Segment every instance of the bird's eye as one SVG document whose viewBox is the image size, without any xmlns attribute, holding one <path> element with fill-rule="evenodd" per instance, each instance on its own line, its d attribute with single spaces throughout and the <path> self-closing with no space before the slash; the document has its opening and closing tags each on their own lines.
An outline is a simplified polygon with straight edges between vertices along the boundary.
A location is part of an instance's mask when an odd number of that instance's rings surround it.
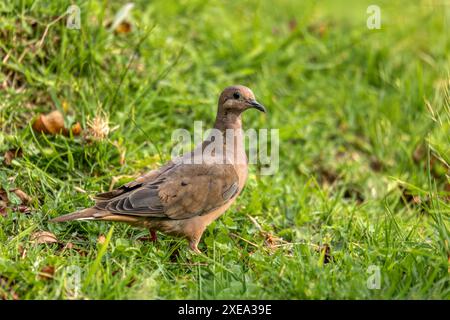
<svg viewBox="0 0 450 320">
<path fill-rule="evenodd" d="M 241 95 L 237 92 L 236 91 L 233 95 L 233 98 L 237 100 L 238 99 L 240 99 Z"/>
</svg>

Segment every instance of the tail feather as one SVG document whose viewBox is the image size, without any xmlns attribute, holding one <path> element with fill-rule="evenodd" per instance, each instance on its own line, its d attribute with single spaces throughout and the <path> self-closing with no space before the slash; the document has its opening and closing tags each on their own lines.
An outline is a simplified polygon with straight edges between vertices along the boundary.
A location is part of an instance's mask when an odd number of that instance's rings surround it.
<svg viewBox="0 0 450 320">
<path fill-rule="evenodd" d="M 105 211 L 100 210 L 95 208 L 88 208 L 83 210 L 60 216 L 50 220 L 49 222 L 63 222 L 77 220 L 89 220 L 96 219 L 102 216 Z"/>
</svg>

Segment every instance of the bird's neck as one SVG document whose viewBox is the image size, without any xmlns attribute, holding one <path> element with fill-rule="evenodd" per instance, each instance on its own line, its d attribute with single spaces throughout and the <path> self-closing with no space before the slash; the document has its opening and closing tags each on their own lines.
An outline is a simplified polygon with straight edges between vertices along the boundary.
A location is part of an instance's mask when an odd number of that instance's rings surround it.
<svg viewBox="0 0 450 320">
<path fill-rule="evenodd" d="M 242 126 L 241 115 L 233 112 L 219 111 L 217 115 L 215 123 L 214 128 L 224 132 L 228 129 L 242 129 Z"/>
<path fill-rule="evenodd" d="M 224 112 L 223 110 L 219 110 L 215 122 L 214 129 L 219 130 L 222 134 L 222 143 L 223 153 L 227 159 L 227 163 L 231 163 L 240 167 L 243 166 L 243 174 L 246 173 L 247 161 L 244 144 L 244 135 L 242 127 L 241 115 L 231 112 Z M 241 177 L 244 182 L 246 177 Z"/>
</svg>

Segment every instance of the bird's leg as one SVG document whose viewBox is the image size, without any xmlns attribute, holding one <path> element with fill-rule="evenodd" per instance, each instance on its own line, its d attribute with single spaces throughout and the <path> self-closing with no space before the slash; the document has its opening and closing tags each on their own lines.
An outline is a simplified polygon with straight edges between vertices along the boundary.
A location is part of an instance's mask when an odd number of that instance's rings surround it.
<svg viewBox="0 0 450 320">
<path fill-rule="evenodd" d="M 199 243 L 205 228 L 204 226 L 197 226 L 197 228 L 195 228 L 193 233 L 192 233 L 188 236 L 189 246 L 192 251 L 198 254 L 202 254 L 202 252 L 197 247 Z"/>
<path fill-rule="evenodd" d="M 156 242 L 157 240 L 157 235 L 156 231 L 152 230 L 150 230 L 150 241 L 152 242 Z"/>
</svg>

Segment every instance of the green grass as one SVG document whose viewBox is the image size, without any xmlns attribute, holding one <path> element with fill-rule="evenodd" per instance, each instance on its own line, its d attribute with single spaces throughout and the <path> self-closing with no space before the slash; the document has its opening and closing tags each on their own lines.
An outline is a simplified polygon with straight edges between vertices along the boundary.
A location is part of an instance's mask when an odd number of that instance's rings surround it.
<svg viewBox="0 0 450 320">
<path fill-rule="evenodd" d="M 68 30 L 63 19 L 51 25 L 41 47 L 37 47 L 47 26 L 66 11 L 71 1 L 43 1 L 21 0 L 0 3 L 0 156 L 10 149 L 20 147 L 24 153 L 10 165 L 0 164 L 0 183 L 3 189 L 20 188 L 32 197 L 30 215 L 9 209 L 0 220 L 0 297 L 27 299 L 175 299 L 251 298 L 258 299 L 449 299 L 449 199 L 444 190 L 449 183 L 450 143 L 450 36 L 450 3 L 443 1 L 377 1 L 382 13 L 382 30 L 366 29 L 366 7 L 374 1 L 277 1 L 182 1 L 178 2 L 138 0 L 132 14 L 133 30 L 127 34 L 113 34 L 106 26 L 125 2 L 80 1 L 82 30 Z M 173 129 L 184 128 L 192 131 L 196 119 L 212 125 L 220 89 L 235 83 L 248 85 L 270 112 L 265 116 L 249 111 L 244 116 L 245 128 L 276 128 L 280 130 L 280 167 L 274 176 L 259 176 L 253 166 L 244 192 L 228 212 L 208 228 L 199 247 L 206 254 L 198 257 L 187 250 L 187 243 L 161 234 L 156 244 L 141 239 L 148 232 L 125 225 L 96 222 L 48 223 L 50 218 L 93 204 L 89 196 L 108 189 L 114 177 L 119 177 L 116 186 L 168 160 L 173 144 L 170 139 Z M 80 121 L 84 129 L 99 110 L 109 115 L 111 127 L 118 126 L 104 141 L 87 142 L 82 137 L 44 136 L 30 129 L 35 116 L 65 106 L 66 125 Z M 53 232 L 61 243 L 36 245 L 30 241 L 31 234 L 41 230 Z M 368 267 L 374 265 L 380 268 L 381 285 L 379 290 L 367 288 Z M 74 297 L 67 277 L 74 268 L 79 271 L 81 288 Z M 288 241 L 274 250 L 265 242 L 270 235 Z M 46 265 L 56 268 L 52 279 L 47 279 L 39 274 Z M 331 257 L 317 249 L 328 243 Z M 125 150 L 126 162 L 120 166 L 120 154 Z M 100 234 L 107 237 L 103 244 L 96 242 Z M 262 231 L 250 219 L 257 219 Z M 74 248 L 63 248 L 70 241 Z"/>
</svg>

